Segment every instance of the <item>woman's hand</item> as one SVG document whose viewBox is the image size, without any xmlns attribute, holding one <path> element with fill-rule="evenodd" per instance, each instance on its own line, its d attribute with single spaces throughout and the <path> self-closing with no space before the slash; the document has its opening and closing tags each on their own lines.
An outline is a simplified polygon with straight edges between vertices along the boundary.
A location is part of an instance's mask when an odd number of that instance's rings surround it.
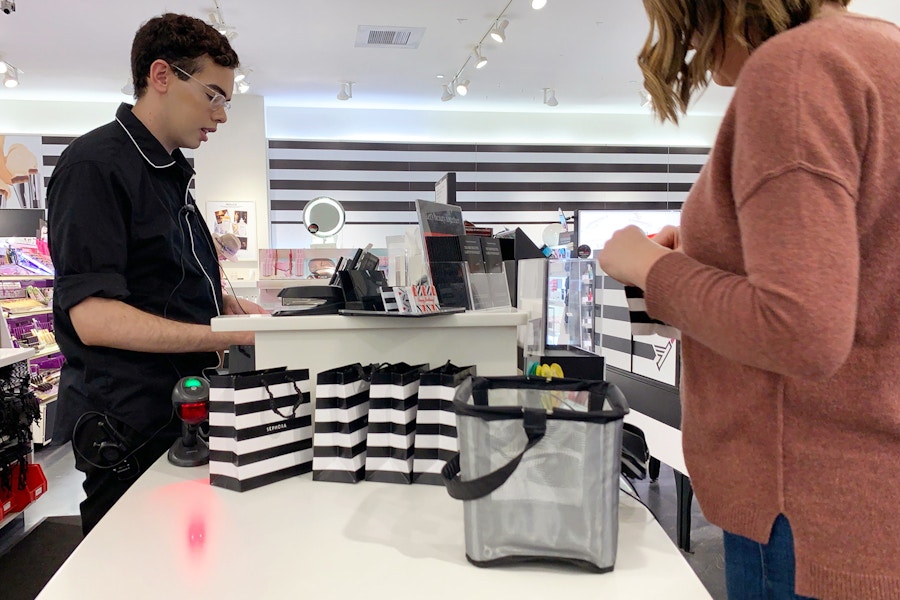
<svg viewBox="0 0 900 600">
<path fill-rule="evenodd" d="M 641 229 L 632 225 L 615 232 L 598 255 L 599 264 L 605 273 L 626 285 L 636 286 L 644 289 L 646 285 L 646 277 L 653 264 L 664 255 L 672 251 L 666 247 L 647 237 Z M 665 241 L 672 240 L 673 245 L 677 240 L 677 236 L 667 232 L 662 239 Z"/>
<path fill-rule="evenodd" d="M 681 251 L 680 228 L 676 226 L 668 225 L 665 226 L 656 234 L 652 238 L 654 242 L 666 248 L 677 251 Z"/>
</svg>

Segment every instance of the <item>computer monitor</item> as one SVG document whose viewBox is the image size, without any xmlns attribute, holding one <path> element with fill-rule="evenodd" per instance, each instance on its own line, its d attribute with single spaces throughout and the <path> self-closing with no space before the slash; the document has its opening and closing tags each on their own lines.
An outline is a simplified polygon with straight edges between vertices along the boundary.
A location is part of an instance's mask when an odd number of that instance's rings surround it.
<svg viewBox="0 0 900 600">
<path fill-rule="evenodd" d="M 5 208 L 0 210 L 0 238 L 11 237 L 34 237 L 38 236 L 42 222 L 46 220 L 45 209 L 39 208 Z"/>
</svg>

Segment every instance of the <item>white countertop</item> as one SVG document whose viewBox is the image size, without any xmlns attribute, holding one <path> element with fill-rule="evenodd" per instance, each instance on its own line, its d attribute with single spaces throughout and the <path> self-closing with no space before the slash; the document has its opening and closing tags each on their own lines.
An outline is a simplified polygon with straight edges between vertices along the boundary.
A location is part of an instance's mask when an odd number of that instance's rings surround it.
<svg viewBox="0 0 900 600">
<path fill-rule="evenodd" d="M 461 313 L 424 317 L 352 316 L 334 315 L 284 316 L 275 317 L 271 315 L 231 315 L 212 318 L 211 325 L 213 331 L 252 331 L 259 332 L 282 331 L 399 329 L 408 328 L 426 329 L 431 328 L 504 327 L 524 324 L 527 320 L 527 313 L 513 309 L 498 310 L 494 309 L 486 311 L 469 311 Z"/>
<path fill-rule="evenodd" d="M 0 348 L 0 368 L 29 358 L 34 354 L 34 350 L 29 348 Z"/>
<path fill-rule="evenodd" d="M 309 473 L 241 494 L 208 485 L 207 468 L 173 468 L 163 456 L 123 497 L 66 561 L 39 596 L 39 600 L 201 598 L 223 600 L 253 598 L 272 600 L 302 598 L 328 599 L 399 600 L 410 598 L 449 600 L 511 597 L 526 598 L 571 598 L 699 600 L 711 598 L 698 578 L 648 510 L 623 494 L 621 499 L 618 553 L 614 571 L 599 575 L 563 566 L 540 564 L 512 567 L 477 568 L 465 559 L 463 503 L 450 498 L 443 487 L 360 482 L 356 485 L 313 481 Z"/>
</svg>

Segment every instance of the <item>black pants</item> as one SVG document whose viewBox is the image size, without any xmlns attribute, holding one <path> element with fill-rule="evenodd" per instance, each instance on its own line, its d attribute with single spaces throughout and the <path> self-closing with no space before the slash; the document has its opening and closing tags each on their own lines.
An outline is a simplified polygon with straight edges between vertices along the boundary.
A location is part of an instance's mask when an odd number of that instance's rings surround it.
<svg viewBox="0 0 900 600">
<path fill-rule="evenodd" d="M 76 468 L 86 474 L 83 487 L 88 497 L 80 504 L 83 534 L 86 536 L 100 520 L 129 488 L 162 454 L 166 452 L 176 438 L 171 435 L 160 434 L 138 450 L 128 459 L 128 463 L 116 468 L 103 469 L 87 464 L 76 455 Z"/>
</svg>

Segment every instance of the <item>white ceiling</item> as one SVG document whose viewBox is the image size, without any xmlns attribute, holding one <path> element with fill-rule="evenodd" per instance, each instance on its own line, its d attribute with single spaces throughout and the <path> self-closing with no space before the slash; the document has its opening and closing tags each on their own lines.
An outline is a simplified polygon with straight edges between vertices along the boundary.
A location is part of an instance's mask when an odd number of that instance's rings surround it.
<svg viewBox="0 0 900 600">
<path fill-rule="evenodd" d="M 250 69 L 251 93 L 263 95 L 268 106 L 283 106 L 525 112 L 640 113 L 640 73 L 634 61 L 648 28 L 640 0 L 550 0 L 543 10 L 533 11 L 528 0 L 511 0 L 505 17 L 509 20 L 506 43 L 499 45 L 488 39 L 482 48 L 490 63 L 478 72 L 469 66 L 464 76 L 472 81 L 469 95 L 441 103 L 441 83 L 454 75 L 509 0 L 218 0 L 225 21 L 239 33 L 233 42 L 244 67 Z M 129 51 L 134 32 L 143 21 L 164 11 L 181 12 L 208 20 L 215 0 L 16 0 L 17 12 L 0 15 L 0 56 L 23 71 L 17 89 L 0 88 L 0 99 L 118 101 L 126 99 L 120 90 L 129 79 Z M 426 28 L 418 50 L 354 47 L 358 25 Z M 854 0 L 852 9 L 900 23 L 899 0 Z M 721 114 L 730 95 L 727 90 L 712 88 L 696 103 L 694 114 Z M 341 81 L 355 81 L 352 100 L 341 102 L 335 98 Z M 552 109 L 541 104 L 543 87 L 555 88 L 560 105 Z"/>
</svg>

